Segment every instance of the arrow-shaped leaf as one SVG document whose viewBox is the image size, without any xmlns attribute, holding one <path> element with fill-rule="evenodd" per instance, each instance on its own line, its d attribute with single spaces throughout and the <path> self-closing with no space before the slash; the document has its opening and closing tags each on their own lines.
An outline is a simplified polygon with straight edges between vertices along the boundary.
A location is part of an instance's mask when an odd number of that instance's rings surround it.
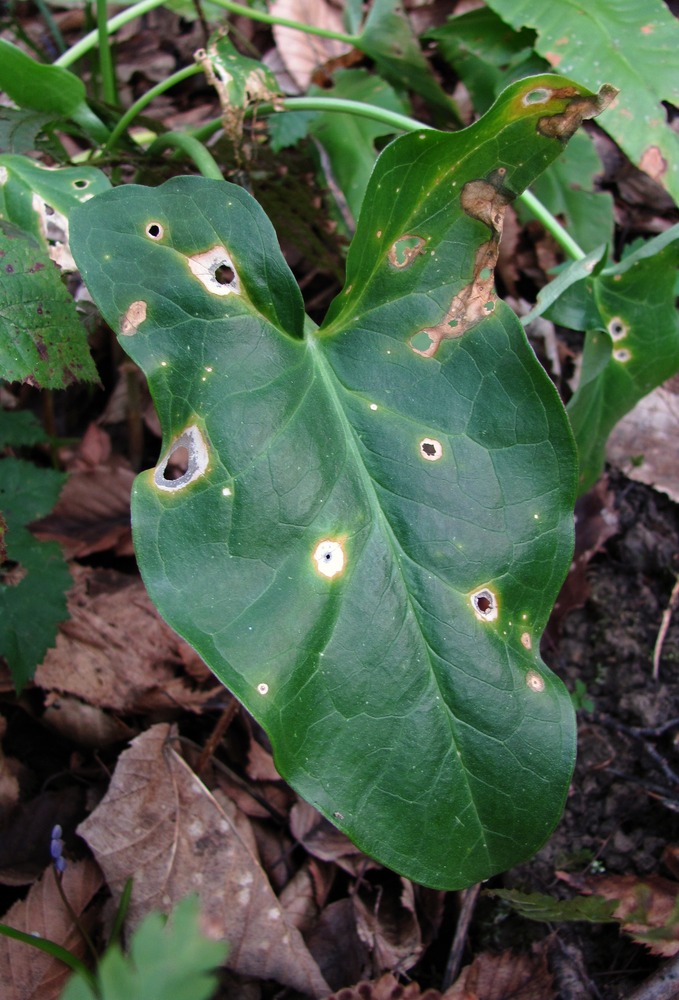
<svg viewBox="0 0 679 1000">
<path fill-rule="evenodd" d="M 576 461 L 565 412 L 512 314 L 493 294 L 493 272 L 505 206 L 556 156 L 583 116 L 595 114 L 603 101 L 550 74 L 516 84 L 471 128 L 453 135 L 424 130 L 387 146 L 373 173 L 348 259 L 347 284 L 320 330 L 305 332 L 301 296 L 260 207 L 242 190 L 226 183 L 179 177 L 154 190 L 131 186 L 103 194 L 73 213 L 71 247 L 98 304 L 148 378 L 165 434 L 160 463 L 135 481 L 133 515 L 138 559 L 151 595 L 168 621 L 190 641 L 269 733 L 281 775 L 370 854 L 417 881 L 446 888 L 470 884 L 527 857 L 542 844 L 559 817 L 573 765 L 575 726 L 569 695 L 539 658 L 539 638 L 570 561 Z"/>
</svg>

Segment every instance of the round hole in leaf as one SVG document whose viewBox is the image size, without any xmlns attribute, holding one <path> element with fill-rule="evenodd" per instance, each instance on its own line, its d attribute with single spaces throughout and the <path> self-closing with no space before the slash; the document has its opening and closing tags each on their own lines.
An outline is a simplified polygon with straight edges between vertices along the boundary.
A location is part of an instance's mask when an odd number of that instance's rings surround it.
<svg viewBox="0 0 679 1000">
<path fill-rule="evenodd" d="M 437 461 L 442 457 L 443 451 L 441 443 L 438 440 L 429 438 L 424 438 L 420 443 L 420 452 L 423 458 L 429 461 Z"/>
<path fill-rule="evenodd" d="M 235 277 L 235 272 L 231 266 L 226 263 L 221 263 L 215 270 L 214 277 L 218 284 L 223 285 L 231 284 Z"/>
<path fill-rule="evenodd" d="M 73 187 L 79 189 L 84 189 L 88 187 L 90 183 L 89 179 L 81 178 L 73 181 Z"/>
<path fill-rule="evenodd" d="M 146 233 L 150 238 L 155 239 L 160 239 L 163 235 L 164 231 L 162 225 L 156 222 L 152 222 L 147 225 L 146 229 Z"/>
<path fill-rule="evenodd" d="M 494 621 L 498 616 L 498 604 L 496 596 L 491 590 L 486 587 L 479 590 L 471 595 L 471 603 L 478 618 L 483 621 Z"/>
<path fill-rule="evenodd" d="M 434 342 L 427 331 L 423 330 L 415 334 L 410 341 L 411 346 L 417 353 L 424 353 L 429 350 Z"/>
</svg>

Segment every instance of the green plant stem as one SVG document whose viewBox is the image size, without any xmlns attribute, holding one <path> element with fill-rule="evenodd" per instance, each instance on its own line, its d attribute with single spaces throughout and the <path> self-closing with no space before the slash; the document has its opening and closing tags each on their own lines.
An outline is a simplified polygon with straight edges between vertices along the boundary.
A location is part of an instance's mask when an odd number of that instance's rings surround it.
<svg viewBox="0 0 679 1000">
<path fill-rule="evenodd" d="M 81 974 L 93 989 L 97 985 L 91 972 L 83 962 L 69 951 L 53 941 L 20 931 L 4 924 L 0 924 L 0 934 L 31 946 L 60 960 L 75 972 Z"/>
<path fill-rule="evenodd" d="M 280 18 L 225 0 L 212 0 L 219 6 L 232 13 L 239 14 L 264 23 L 289 27 L 306 33 L 344 42 L 349 45 L 359 47 L 360 37 L 317 27 L 285 18 Z M 105 23 L 105 32 L 108 37 L 133 19 L 142 15 L 163 4 L 166 0 L 140 0 Z M 64 67 L 70 66 L 100 42 L 100 30 L 94 30 L 87 34 L 57 59 L 54 64 Z"/>
<path fill-rule="evenodd" d="M 97 29 L 99 52 L 99 64 L 102 78 L 103 98 L 106 103 L 115 106 L 118 102 L 117 87 L 108 30 L 107 17 L 107 0 L 96 0 Z"/>
<path fill-rule="evenodd" d="M 540 200 L 531 192 L 527 190 L 517 197 L 529 211 L 541 222 L 567 254 L 575 260 L 581 260 L 587 255 L 582 249 Z"/>
<path fill-rule="evenodd" d="M 110 151 L 116 144 L 119 139 L 133 121 L 153 99 L 184 80 L 202 72 L 202 67 L 196 64 L 178 71 L 148 90 L 124 113 L 113 129 L 102 152 Z"/>
<path fill-rule="evenodd" d="M 161 135 L 151 144 L 147 151 L 150 156 L 157 155 L 167 148 L 175 148 L 184 152 L 194 163 L 202 175 L 209 178 L 220 180 L 224 179 L 221 171 L 217 163 L 205 146 L 193 137 L 185 133 L 168 132 Z"/>
<path fill-rule="evenodd" d="M 52 870 L 54 875 L 56 886 L 64 906 L 75 926 L 79 932 L 86 947 L 89 951 L 95 963 L 97 963 L 99 958 L 98 954 L 88 933 L 72 906 L 65 893 L 62 883 L 62 874 L 53 867 Z"/>
</svg>

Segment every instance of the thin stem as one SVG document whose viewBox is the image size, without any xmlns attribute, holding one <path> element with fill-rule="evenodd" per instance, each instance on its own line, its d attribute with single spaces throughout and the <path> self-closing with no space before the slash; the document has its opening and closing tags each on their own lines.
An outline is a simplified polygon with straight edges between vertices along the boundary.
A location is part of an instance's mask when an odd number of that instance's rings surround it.
<svg viewBox="0 0 679 1000">
<path fill-rule="evenodd" d="M 164 4 L 165 0 L 142 0 L 112 18 L 106 23 L 106 31 L 107 35 L 113 34 L 121 27 L 138 17 Z M 65 67 L 70 66 L 99 43 L 99 32 L 95 29 L 87 34 L 55 61 L 54 65 Z"/>
<path fill-rule="evenodd" d="M 107 27 L 107 0 L 96 0 L 97 29 L 99 50 L 99 64 L 101 73 L 103 89 L 103 100 L 110 105 L 116 105 L 118 101 L 116 80 L 111 49 Z"/>
<path fill-rule="evenodd" d="M 224 179 L 221 171 L 217 163 L 209 151 L 199 142 L 191 136 L 183 133 L 168 132 L 158 137 L 146 151 L 150 156 L 157 155 L 165 149 L 173 147 L 181 150 L 192 160 L 202 175 L 209 178 L 220 180 Z"/>
<path fill-rule="evenodd" d="M 575 260 L 581 260 L 587 256 L 582 249 L 546 207 L 531 191 L 527 190 L 517 197 L 529 211 L 541 222 L 567 254 Z"/>
<path fill-rule="evenodd" d="M 280 110 L 282 105 L 283 111 L 300 111 L 307 110 L 330 111 L 353 114 L 382 122 L 393 127 L 395 131 L 413 132 L 420 130 L 432 130 L 432 127 L 408 116 L 363 102 L 346 99 L 317 96 L 315 97 L 302 97 L 286 98 L 275 109 L 273 105 L 264 104 L 258 107 L 258 114 L 266 114 L 270 111 Z"/>
<path fill-rule="evenodd" d="M 352 46 L 359 47 L 359 36 L 324 29 L 285 18 L 278 18 L 272 15 L 254 10 L 228 0 L 212 0 L 218 5 L 232 13 L 239 14 L 265 23 L 293 28 L 302 32 L 340 41 Z M 163 4 L 166 0 L 141 0 L 107 21 L 106 26 L 106 34 L 110 35 L 135 18 Z M 55 64 L 67 68 L 99 43 L 99 32 L 95 30 L 86 35 L 56 60 Z"/>
<path fill-rule="evenodd" d="M 212 0 L 215 4 L 232 13 L 240 15 L 268 24 L 291 28 L 305 33 L 339 41 L 353 47 L 360 47 L 360 36 L 345 33 L 322 28 L 258 11 L 229 0 Z"/>
<path fill-rule="evenodd" d="M 125 112 L 114 127 L 102 152 L 110 151 L 114 147 L 121 136 L 127 129 L 131 123 L 155 97 L 163 93 L 175 85 L 192 76 L 202 72 L 202 68 L 196 64 L 178 71 L 148 90 Z"/>
<path fill-rule="evenodd" d="M 99 961 L 99 956 L 90 937 L 67 897 L 63 888 L 62 881 L 62 875 L 53 867 L 52 869 L 59 894 L 65 907 L 75 926 L 79 932 L 87 949 L 88 949 L 95 963 Z"/>
</svg>

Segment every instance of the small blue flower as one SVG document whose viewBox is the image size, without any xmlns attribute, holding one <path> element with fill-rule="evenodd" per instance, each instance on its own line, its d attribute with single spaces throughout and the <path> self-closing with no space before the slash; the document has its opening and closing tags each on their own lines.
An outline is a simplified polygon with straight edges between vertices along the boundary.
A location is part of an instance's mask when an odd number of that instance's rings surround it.
<svg viewBox="0 0 679 1000">
<path fill-rule="evenodd" d="M 63 855 L 64 842 L 62 838 L 62 829 L 60 825 L 56 824 L 53 828 L 51 834 L 50 849 L 50 853 L 53 860 L 55 869 L 59 874 L 63 873 L 66 867 L 66 861 Z"/>
</svg>

